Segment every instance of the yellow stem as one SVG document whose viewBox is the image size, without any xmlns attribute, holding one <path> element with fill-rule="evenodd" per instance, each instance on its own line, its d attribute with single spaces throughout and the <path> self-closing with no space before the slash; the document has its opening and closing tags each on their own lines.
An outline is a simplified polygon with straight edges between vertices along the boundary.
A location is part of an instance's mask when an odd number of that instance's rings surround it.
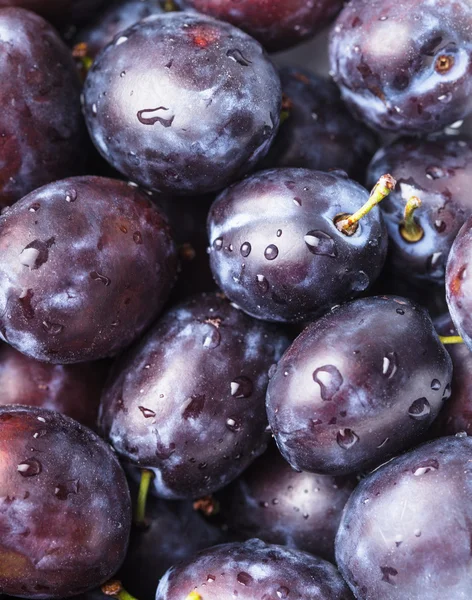
<svg viewBox="0 0 472 600">
<path fill-rule="evenodd" d="M 145 525 L 146 506 L 147 498 L 150 484 L 154 476 L 153 472 L 144 468 L 141 473 L 141 477 L 137 503 L 135 514 L 135 524 L 140 525 Z"/>
<path fill-rule="evenodd" d="M 368 201 L 357 211 L 353 214 L 337 220 L 336 225 L 338 230 L 347 235 L 353 235 L 357 229 L 359 220 L 361 219 L 371 211 L 373 207 L 380 203 L 385 198 L 395 189 L 396 181 L 391 175 L 387 174 L 381 177 L 373 189 Z"/>
<path fill-rule="evenodd" d="M 110 580 L 110 581 L 102 585 L 101 589 L 104 595 L 113 597 L 119 600 L 138 600 L 126 591 L 123 587 L 120 581 L 116 580 Z"/>
<path fill-rule="evenodd" d="M 404 211 L 404 217 L 403 221 L 400 225 L 400 232 L 403 238 L 407 241 L 413 243 L 420 241 L 424 235 L 424 230 L 416 221 L 414 216 L 415 210 L 421 206 L 421 201 L 417 196 L 412 196 L 407 202 Z"/>
<path fill-rule="evenodd" d="M 440 341 L 444 344 L 459 344 L 464 343 L 464 341 L 461 336 L 439 336 Z"/>
</svg>

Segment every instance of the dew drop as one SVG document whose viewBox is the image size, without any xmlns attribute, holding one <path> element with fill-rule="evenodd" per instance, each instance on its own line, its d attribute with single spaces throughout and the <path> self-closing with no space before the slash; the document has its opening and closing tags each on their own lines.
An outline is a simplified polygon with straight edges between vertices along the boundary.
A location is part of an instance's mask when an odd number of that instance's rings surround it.
<svg viewBox="0 0 472 600">
<path fill-rule="evenodd" d="M 137 231 L 133 233 L 133 240 L 137 245 L 141 245 L 143 242 L 141 233 L 138 231 Z"/>
<path fill-rule="evenodd" d="M 340 388 L 343 383 L 343 378 L 338 369 L 333 365 L 325 365 L 320 367 L 314 371 L 313 376 L 314 381 L 319 384 L 321 397 L 323 401 L 331 401 Z"/>
<path fill-rule="evenodd" d="M 54 491 L 55 496 L 60 500 L 64 501 L 67 500 L 69 495 L 76 495 L 79 490 L 79 479 L 67 481 L 65 484 L 58 484 Z"/>
<path fill-rule="evenodd" d="M 240 376 L 235 378 L 230 384 L 231 390 L 231 395 L 236 398 L 246 398 L 250 397 L 253 391 L 253 383 L 249 378 L 244 376 Z"/>
<path fill-rule="evenodd" d="M 248 257 L 251 252 L 251 245 L 249 242 L 245 242 L 241 245 L 240 250 L 241 255 L 245 258 Z"/>
<path fill-rule="evenodd" d="M 95 117 L 96 116 L 98 111 L 97 106 L 97 105 L 98 104 L 94 103 L 92 105 L 92 113 Z"/>
<path fill-rule="evenodd" d="M 316 230 L 311 230 L 304 236 L 304 240 L 310 252 L 315 255 L 321 255 L 333 257 L 337 257 L 337 251 L 335 243 L 332 237 L 322 231 Z"/>
<path fill-rule="evenodd" d="M 91 273 L 90 271 L 90 276 L 94 281 L 98 281 L 105 285 L 105 286 L 109 286 L 111 282 L 109 278 L 102 274 L 96 271 L 92 271 Z"/>
<path fill-rule="evenodd" d="M 400 315 L 404 315 L 405 313 L 406 312 L 402 309 L 398 308 L 396 309 L 396 313 Z"/>
<path fill-rule="evenodd" d="M 361 292 L 367 289 L 370 283 L 368 275 L 363 271 L 359 271 L 356 275 L 352 283 L 352 290 L 356 292 Z"/>
<path fill-rule="evenodd" d="M 66 192 L 65 197 L 66 202 L 71 203 L 75 202 L 77 198 L 77 192 L 75 189 L 71 189 Z"/>
<path fill-rule="evenodd" d="M 207 323 L 208 330 L 203 339 L 203 347 L 208 349 L 212 349 L 216 348 L 220 345 L 221 341 L 221 335 L 218 329 L 212 323 Z"/>
<path fill-rule="evenodd" d="M 442 401 L 448 400 L 450 398 L 451 394 L 451 385 L 449 384 L 447 384 L 444 391 L 442 399 Z"/>
<path fill-rule="evenodd" d="M 128 40 L 128 37 L 124 36 L 121 36 L 116 40 L 115 45 L 118 46 L 124 43 Z"/>
<path fill-rule="evenodd" d="M 426 168 L 426 177 L 431 180 L 436 180 L 441 178 L 445 175 L 444 171 L 441 167 L 437 166 L 430 166 Z"/>
<path fill-rule="evenodd" d="M 231 49 L 227 51 L 226 56 L 228 57 L 242 66 L 248 67 L 252 63 L 249 59 L 245 58 L 242 52 L 238 49 L 235 49 L 231 50 Z"/>
<path fill-rule="evenodd" d="M 282 230 L 280 229 L 278 229 L 276 233 L 276 235 L 279 239 L 282 235 Z"/>
<path fill-rule="evenodd" d="M 26 460 L 18 465 L 17 469 L 20 474 L 24 477 L 29 477 L 36 476 L 40 474 L 42 470 L 42 464 L 37 460 L 33 458 Z"/>
<path fill-rule="evenodd" d="M 280 586 L 276 591 L 277 598 L 284 599 L 288 598 L 290 592 L 289 588 L 288 588 L 284 586 Z"/>
<path fill-rule="evenodd" d="M 420 529 L 415 529 L 414 532 L 415 537 L 421 537 L 421 533 L 422 533 Z"/>
<path fill-rule="evenodd" d="M 437 379 L 433 379 L 431 383 L 431 389 L 435 390 L 436 391 L 440 389 L 441 388 L 441 384 L 439 380 Z"/>
<path fill-rule="evenodd" d="M 57 335 L 63 331 L 64 330 L 64 326 L 62 324 L 54 323 L 47 321 L 43 321 L 42 324 L 43 329 L 50 335 Z"/>
<path fill-rule="evenodd" d="M 240 425 L 236 419 L 230 417 L 226 419 L 226 426 L 230 431 L 234 432 L 239 431 L 240 427 Z"/>
<path fill-rule="evenodd" d="M 161 125 L 165 128 L 171 127 L 175 119 L 175 115 L 166 116 L 166 113 L 160 115 L 156 114 L 159 111 L 170 111 L 167 107 L 160 106 L 155 108 L 144 109 L 137 112 L 137 118 L 141 124 L 151 126 L 157 123 Z"/>
<path fill-rule="evenodd" d="M 145 418 L 152 418 L 156 416 L 156 415 L 155 411 L 152 410 L 143 406 L 138 406 L 139 409 Z"/>
<path fill-rule="evenodd" d="M 439 468 L 439 464 L 437 460 L 436 459 L 432 459 L 419 466 L 413 471 L 413 475 L 416 476 L 421 476 L 430 472 L 437 471 Z"/>
<path fill-rule="evenodd" d="M 256 283 L 258 288 L 262 294 L 266 294 L 269 289 L 269 283 L 267 279 L 264 275 L 260 274 L 256 275 Z"/>
<path fill-rule="evenodd" d="M 245 586 L 246 586 L 250 585 L 253 581 L 253 579 L 250 574 L 249 574 L 245 572 L 241 572 L 237 574 L 237 582 Z"/>
<path fill-rule="evenodd" d="M 398 571 L 394 568 L 386 566 L 387 567 L 380 567 L 380 569 L 382 573 L 382 581 L 384 581 L 392 585 L 396 585 L 394 579 L 392 579 L 398 575 Z"/>
<path fill-rule="evenodd" d="M 336 439 L 337 442 L 340 447 L 347 450 L 351 448 L 359 441 L 359 437 L 357 435 L 352 429 L 346 428 L 338 431 Z"/>
<path fill-rule="evenodd" d="M 408 413 L 410 417 L 416 420 L 423 420 L 428 418 L 431 412 L 431 406 L 426 398 L 422 397 L 414 401 L 408 409 Z"/>
<path fill-rule="evenodd" d="M 221 238 L 217 238 L 213 243 L 213 247 L 216 251 L 220 251 L 222 249 L 223 245 L 223 239 Z"/>
<path fill-rule="evenodd" d="M 264 255 L 266 259 L 271 261 L 277 258 L 279 251 L 277 247 L 273 244 L 271 244 L 265 249 L 264 254 Z"/>
<path fill-rule="evenodd" d="M 33 270 L 38 269 L 49 260 L 49 249 L 55 244 L 55 238 L 53 237 L 46 241 L 36 240 L 27 245 L 19 255 L 21 264 Z"/>
<path fill-rule="evenodd" d="M 387 352 L 383 359 L 382 371 L 383 375 L 390 379 L 394 376 L 397 370 L 398 366 L 398 361 L 397 356 L 395 352 Z"/>
<path fill-rule="evenodd" d="M 35 213 L 36 212 L 40 209 L 40 203 L 33 203 L 29 208 L 29 212 Z"/>
</svg>

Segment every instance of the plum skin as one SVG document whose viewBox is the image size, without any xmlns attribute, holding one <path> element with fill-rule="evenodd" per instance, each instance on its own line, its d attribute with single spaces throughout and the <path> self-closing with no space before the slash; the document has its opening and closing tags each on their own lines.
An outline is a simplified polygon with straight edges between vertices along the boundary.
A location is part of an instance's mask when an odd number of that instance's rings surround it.
<svg viewBox="0 0 472 600">
<path fill-rule="evenodd" d="M 287 338 L 271 325 L 252 320 L 235 308 L 220 294 L 200 294 L 172 308 L 162 316 L 148 334 L 117 362 L 102 396 L 99 419 L 102 432 L 117 451 L 130 472 L 138 475 L 141 468 L 154 471 L 153 490 L 158 496 L 169 499 L 199 498 L 220 489 L 234 479 L 258 456 L 266 449 L 269 437 L 264 401 L 270 366 L 277 361 L 288 344 Z"/>
<path fill-rule="evenodd" d="M 348 236 L 338 230 L 334 221 L 341 215 L 354 213 L 366 203 L 369 197 L 368 191 L 339 171 L 326 173 L 304 169 L 272 169 L 257 173 L 221 193 L 212 205 L 208 218 L 208 233 L 210 244 L 210 265 L 216 282 L 226 295 L 244 311 L 255 318 L 276 322 L 303 322 L 317 317 L 336 305 L 364 292 L 380 273 L 386 257 L 388 237 L 377 206 L 364 217 L 354 235 Z"/>
<path fill-rule="evenodd" d="M 472 437 L 446 437 L 426 444 L 387 463 L 361 481 L 346 505 L 336 541 L 336 555 L 339 568 L 358 600 L 424 600 L 441 600 L 445 598 L 465 600 L 469 597 L 472 581 L 470 571 L 471 510 L 470 506 L 471 486 Z"/>
<path fill-rule="evenodd" d="M 194 592 L 206 600 L 219 600 L 223 598 L 237 597 L 243 600 L 286 598 L 308 598 L 312 600 L 353 600 L 350 592 L 334 566 L 328 562 L 304 552 L 288 549 L 282 546 L 266 544 L 258 539 L 253 539 L 243 543 L 232 543 L 224 544 L 199 552 L 195 557 L 169 569 L 160 582 L 156 594 L 156 600 L 182 600 L 188 598 L 190 593 Z"/>
<path fill-rule="evenodd" d="M 96 429 L 101 392 L 105 383 L 110 366 L 108 361 L 100 361 L 75 365 L 56 365 L 37 361 L 22 354 L 7 344 L 0 344 L 0 405 L 15 404 L 34 406 L 57 411 L 76 420 L 89 428 Z"/>
<path fill-rule="evenodd" d="M 197 10 L 203 13 L 232 23 L 260 41 L 262 45 L 270 51 L 277 51 L 289 48 L 313 36 L 332 20 L 341 9 L 343 5 L 343 0 L 318 0 L 314 2 L 306 2 L 306 0 L 292 0 L 288 2 L 284 0 L 240 0 L 236 2 L 232 0 L 176 0 L 180 7 Z"/>
<path fill-rule="evenodd" d="M 87 155 L 91 147 L 81 113 L 80 100 L 81 87 L 74 61 L 69 51 L 53 27 L 38 15 L 19 8 L 1 8 L 0 13 L 0 45 L 8 50 L 0 64 L 2 86 L 0 99 L 3 107 L 0 123 L 0 162 L 2 166 L 0 181 L 0 209 L 13 203 L 35 189 L 52 181 L 84 172 L 86 168 Z"/>
<path fill-rule="evenodd" d="M 373 297 L 354 301 L 337 308 L 308 326 L 285 352 L 269 382 L 266 401 L 269 423 L 282 456 L 296 469 L 334 475 L 356 473 L 376 466 L 415 443 L 420 441 L 450 395 L 452 374 L 451 359 L 435 332 L 433 324 L 427 312 L 408 300 L 396 297 Z"/>
<path fill-rule="evenodd" d="M 84 88 L 84 113 L 91 137 L 103 157 L 116 169 L 146 188 L 169 193 L 196 195 L 219 190 L 251 171 L 266 154 L 279 126 L 281 102 L 281 88 L 278 73 L 261 46 L 254 40 L 229 24 L 205 16 L 182 13 L 171 13 L 150 17 L 126 30 L 103 50 L 88 73 Z"/>
<path fill-rule="evenodd" d="M 129 491 L 123 470 L 109 446 L 95 434 L 75 421 L 54 411 L 24 406 L 0 406 L 0 447 L 2 455 L 0 474 L 0 527 L 2 534 L 0 541 L 0 589 L 9 595 L 30 598 L 62 598 L 85 592 L 103 583 L 116 572 L 125 556 L 131 525 L 131 507 Z"/>
<path fill-rule="evenodd" d="M 334 541 L 341 517 L 343 507 L 357 483 L 357 477 L 338 477 L 295 471 L 281 456 L 277 449 L 272 448 L 259 458 L 237 479 L 218 494 L 219 503 L 224 522 L 239 539 L 247 539 L 256 537 L 270 543 L 279 544 L 310 553 L 330 561 L 334 561 Z"/>
<path fill-rule="evenodd" d="M 402 134 L 424 134 L 438 131 L 465 118 L 472 110 L 472 81 L 469 74 L 472 60 L 472 35 L 470 27 L 470 4 L 468 0 L 447 1 L 411 0 L 360 0 L 347 4 L 340 14 L 332 31 L 330 43 L 330 58 L 333 75 L 341 90 L 344 99 L 355 114 L 372 127 Z"/>
<path fill-rule="evenodd" d="M 0 247 L 2 254 L 0 265 L 0 337 L 25 354 L 42 361 L 62 364 L 88 361 L 115 355 L 138 337 L 157 315 L 164 304 L 175 280 L 177 264 L 176 250 L 166 218 L 144 192 L 121 181 L 89 176 L 67 179 L 47 185 L 26 196 L 0 216 Z"/>
<path fill-rule="evenodd" d="M 383 173 L 390 172 L 397 181 L 397 188 L 379 205 L 389 233 L 389 254 L 388 263 L 392 270 L 392 278 L 402 277 L 414 282 L 444 285 L 446 264 L 451 247 L 462 225 L 472 213 L 472 202 L 467 191 L 472 182 L 472 141 L 465 137 L 440 136 L 434 139 L 422 140 L 411 138 L 401 139 L 382 149 L 375 155 L 369 167 L 367 181 L 372 186 Z M 424 232 L 422 239 L 416 242 L 409 242 L 402 237 L 400 228 L 407 199 L 415 195 L 423 202 L 415 212 L 415 220 Z"/>
</svg>

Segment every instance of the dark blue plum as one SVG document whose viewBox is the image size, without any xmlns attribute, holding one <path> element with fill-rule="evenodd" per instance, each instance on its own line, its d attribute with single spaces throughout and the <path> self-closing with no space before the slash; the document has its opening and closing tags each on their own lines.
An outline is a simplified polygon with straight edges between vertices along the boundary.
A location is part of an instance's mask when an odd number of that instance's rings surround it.
<svg viewBox="0 0 472 600">
<path fill-rule="evenodd" d="M 460 228 L 472 213 L 472 198 L 470 192 L 472 185 L 472 142 L 466 138 L 457 139 L 451 136 L 443 136 L 430 140 L 402 139 L 378 151 L 371 163 L 368 172 L 368 185 L 375 183 L 380 175 L 389 172 L 397 181 L 396 189 L 380 205 L 390 237 L 388 262 L 391 269 L 391 275 L 394 280 L 399 277 L 421 283 L 432 283 L 444 286 L 446 263 L 453 242 Z M 408 241 L 402 227 L 405 204 L 413 196 L 419 197 L 422 205 L 415 211 L 414 218 L 424 235 L 417 241 Z"/>
<path fill-rule="evenodd" d="M 100 152 L 111 165 L 131 179 L 150 189 L 192 195 L 219 190 L 251 171 L 266 154 L 279 126 L 281 103 L 281 86 L 278 74 L 259 43 L 232 25 L 204 16 L 181 13 L 170 13 L 150 17 L 126 30 L 104 49 L 93 65 L 86 79 L 84 112 L 92 139 Z"/>
<path fill-rule="evenodd" d="M 358 600 L 468 600 L 472 584 L 471 561 L 472 515 L 472 438 L 467 437 L 446 437 L 424 445 L 386 464 L 361 481 L 346 506 L 336 541 L 336 555 L 339 568 Z"/>
<path fill-rule="evenodd" d="M 353 235 L 347 235 L 339 230 L 336 224 L 338 217 L 356 212 L 369 198 L 369 192 L 341 172 L 326 173 L 301 169 L 275 169 L 258 173 L 229 188 L 218 197 L 210 210 L 208 221 L 210 248 L 210 263 L 217 284 L 229 298 L 251 316 L 269 321 L 298 322 L 318 316 L 332 307 L 365 291 L 380 273 L 386 256 L 388 236 L 378 209 L 374 209 L 362 219 Z"/>
<path fill-rule="evenodd" d="M 438 131 L 465 118 L 472 110 L 472 43 L 471 6 L 469 0 L 358 0 L 345 5 L 332 31 L 330 49 L 331 69 L 345 100 L 354 112 L 372 127 L 399 133 L 425 133 Z"/>
<path fill-rule="evenodd" d="M 328 562 L 303 552 L 288 549 L 281 546 L 269 545 L 259 540 L 255 539 L 244 543 L 225 544 L 200 552 L 192 559 L 186 561 L 170 569 L 162 579 L 156 593 L 156 600 L 219 600 L 233 598 L 240 600 L 271 599 L 330 600 L 352 600 L 351 593 L 334 566 Z"/>
<path fill-rule="evenodd" d="M 308 326 L 285 352 L 270 380 L 266 399 L 269 422 L 281 453 L 294 469 L 336 475 L 355 473 L 378 465 L 421 440 L 450 394 L 452 374 L 451 359 L 436 333 L 432 322 L 426 311 L 408 300 L 397 297 L 374 297 L 357 300 L 337 308 Z"/>
</svg>

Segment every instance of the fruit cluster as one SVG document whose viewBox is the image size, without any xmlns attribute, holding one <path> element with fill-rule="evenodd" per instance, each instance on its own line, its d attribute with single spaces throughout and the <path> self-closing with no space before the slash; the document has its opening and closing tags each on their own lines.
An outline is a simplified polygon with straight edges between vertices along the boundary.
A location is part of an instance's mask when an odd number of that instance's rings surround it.
<svg viewBox="0 0 472 600">
<path fill-rule="evenodd" d="M 466 600 L 472 598 L 472 140 L 462 122 L 472 113 L 472 0 L 166 0 L 0 0 L 1 91 L 0 142 L 0 598 L 122 600 Z M 280 67 L 277 53 L 311 39 L 329 26 L 330 80 L 309 70 L 311 45 L 300 46 L 301 65 Z"/>
</svg>

